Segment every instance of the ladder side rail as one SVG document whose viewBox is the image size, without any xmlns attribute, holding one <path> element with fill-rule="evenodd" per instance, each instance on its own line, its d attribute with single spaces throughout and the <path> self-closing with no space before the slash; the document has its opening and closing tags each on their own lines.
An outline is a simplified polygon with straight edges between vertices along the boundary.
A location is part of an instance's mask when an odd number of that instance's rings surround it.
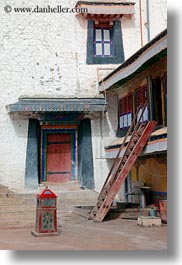
<svg viewBox="0 0 182 265">
<path fill-rule="evenodd" d="M 148 122 L 144 130 L 137 143 L 137 144 L 131 152 L 126 162 L 125 166 L 126 168 L 128 167 L 128 163 L 131 159 L 132 156 L 136 156 L 137 159 L 138 153 L 137 155 L 136 149 L 138 149 L 140 153 L 141 151 L 140 149 L 142 145 L 142 142 L 145 142 L 145 144 L 147 140 L 149 135 L 152 133 L 154 126 L 155 128 L 156 123 L 155 121 L 152 121 Z M 117 175 L 116 182 L 118 178 L 118 173 Z M 122 172 L 119 172 L 119 176 L 121 173 Z M 144 134 L 148 133 L 147 134 L 147 135 Z"/>
<path fill-rule="evenodd" d="M 136 124 L 135 123 L 136 118 L 141 108 L 141 104 L 139 107 L 137 112 L 136 113 L 132 122 L 132 124 L 129 129 L 121 146 L 118 152 L 117 157 L 116 157 L 112 167 L 104 184 L 101 191 L 98 196 L 97 201 L 96 208 L 98 203 L 100 204 L 100 200 L 106 187 L 109 188 L 108 189 L 107 193 L 109 193 L 109 191 L 112 187 L 112 185 L 115 179 L 117 179 L 118 175 L 119 172 L 120 174 L 120 169 L 123 161 L 125 157 L 130 146 L 132 140 L 136 131 L 140 124 L 140 121 L 142 117 L 144 112 L 147 105 L 147 101 L 143 107 L 142 111 L 137 123 Z M 122 148 L 123 148 L 124 144 L 125 144 L 126 140 L 130 133 L 133 127 L 135 129 L 134 130 L 130 139 L 127 145 L 127 147 L 122 158 L 120 160 L 119 165 L 118 163 L 116 172 L 112 175 L 111 174 L 113 170 L 116 163 L 115 163 L 118 158 Z M 111 183 L 110 187 L 108 184 L 108 187 L 107 186 L 107 184 L 110 180 Z M 135 127 L 134 126 L 134 123 L 135 125 Z"/>
<path fill-rule="evenodd" d="M 147 106 L 148 106 L 148 102 L 146 101 L 144 105 L 143 104 L 143 108 L 141 103 L 137 111 L 137 116 L 142 106 L 142 111 L 136 124 L 135 125 L 134 129 L 135 131 L 139 128 L 140 122 L 144 113 Z"/>
<path fill-rule="evenodd" d="M 99 195 L 98 200 L 105 186 L 108 181 L 111 174 L 115 166 L 121 152 L 121 151 L 123 148 L 125 144 L 127 139 L 131 132 L 133 127 L 134 127 L 137 116 L 141 108 L 142 104 L 141 103 L 137 111 L 134 116 L 133 121 L 132 119 L 132 124 L 130 126 L 126 134 L 122 144 L 121 145 L 118 152 L 113 164 L 111 168 L 105 181 L 103 185 L 103 187 Z M 144 112 L 145 111 L 142 111 L 142 115 L 140 117 L 140 121 L 142 116 Z"/>
<path fill-rule="evenodd" d="M 137 123 L 136 124 L 134 128 L 134 130 L 132 134 L 129 142 L 128 143 L 125 151 L 122 158 L 121 159 L 120 163 L 119 164 L 116 172 L 115 173 L 116 176 L 118 172 L 119 171 L 123 161 L 130 147 L 130 145 L 132 141 L 136 131 L 137 131 L 138 128 L 140 124 L 141 119 L 145 110 L 147 106 L 147 101 L 143 107 L 143 109 Z M 140 106 L 139 109 L 137 110 L 140 110 Z"/>
<path fill-rule="evenodd" d="M 124 167 L 121 172 L 118 172 L 116 181 L 113 184 L 109 192 L 109 194 L 104 201 L 103 204 L 106 207 L 101 207 L 98 212 L 100 214 L 94 217 L 94 221 L 102 221 L 109 210 L 112 203 L 121 186 L 121 185 L 126 178 L 131 168 L 131 167 L 135 162 L 138 156 L 141 152 L 148 138 L 148 137 L 152 132 L 156 124 L 156 122 L 153 121 L 149 122 L 148 122 L 147 126 L 146 126 L 142 135 L 140 138 L 138 143 L 132 151 L 131 153 L 130 160 L 129 157 L 125 165 L 125 169 Z M 137 153 L 136 151 L 137 148 Z M 147 136 L 146 134 L 147 132 Z"/>
</svg>

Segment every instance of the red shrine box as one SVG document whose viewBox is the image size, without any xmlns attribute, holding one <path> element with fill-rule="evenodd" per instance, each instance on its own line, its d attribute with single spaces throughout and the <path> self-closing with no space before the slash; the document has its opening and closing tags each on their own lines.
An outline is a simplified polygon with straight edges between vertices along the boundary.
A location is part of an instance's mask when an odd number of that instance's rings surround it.
<svg viewBox="0 0 182 265">
<path fill-rule="evenodd" d="M 57 195 L 47 187 L 46 187 L 41 193 L 37 195 L 37 197 L 36 218 L 35 231 L 32 231 L 32 235 L 36 236 L 51 235 L 58 235 L 59 233 L 57 227 L 57 210 L 56 205 L 57 207 Z"/>
</svg>

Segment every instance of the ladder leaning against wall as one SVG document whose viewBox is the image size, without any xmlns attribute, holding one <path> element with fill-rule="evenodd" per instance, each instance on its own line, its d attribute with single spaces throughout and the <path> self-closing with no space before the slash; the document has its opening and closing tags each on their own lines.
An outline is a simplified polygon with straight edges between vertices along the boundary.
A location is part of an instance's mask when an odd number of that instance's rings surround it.
<svg viewBox="0 0 182 265">
<path fill-rule="evenodd" d="M 127 133 L 121 146 L 116 157 L 108 175 L 100 193 L 98 197 L 96 205 L 93 209 L 90 215 L 90 218 L 98 222 L 102 222 L 104 218 L 108 212 L 114 200 L 116 195 L 121 187 L 121 186 L 128 175 L 137 158 L 141 153 L 143 148 L 146 144 L 149 136 L 150 136 L 156 125 L 156 121 L 149 121 L 141 122 L 144 113 L 147 106 L 147 102 L 143 107 L 139 107 L 139 108 L 134 117 L 131 125 L 127 132 Z M 120 157 L 121 151 L 126 143 L 129 137 L 129 140 L 123 155 L 121 159 Z"/>
</svg>

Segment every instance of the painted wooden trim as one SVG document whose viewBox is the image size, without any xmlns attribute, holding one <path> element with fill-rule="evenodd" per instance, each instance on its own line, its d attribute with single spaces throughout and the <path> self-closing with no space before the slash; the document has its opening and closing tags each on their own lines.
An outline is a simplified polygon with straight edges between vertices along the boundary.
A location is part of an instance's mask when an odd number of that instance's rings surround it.
<svg viewBox="0 0 182 265">
<path fill-rule="evenodd" d="M 167 151 L 167 138 L 162 138 L 164 139 L 158 139 L 147 143 L 146 147 L 143 149 L 142 154 L 142 155 L 149 154 L 154 152 Z M 107 159 L 111 159 L 115 158 L 118 152 L 119 148 L 114 148 L 110 147 L 112 148 L 105 149 L 105 158 Z M 120 155 L 120 157 L 122 157 L 125 151 L 126 147 L 124 147 L 121 152 Z M 155 147 L 156 145 L 156 150 L 152 152 L 152 147 Z"/>
<path fill-rule="evenodd" d="M 150 47 L 141 53 L 141 55 L 136 58 L 138 59 L 133 60 L 133 62 L 127 65 L 123 68 L 118 71 L 107 78 L 107 80 L 103 80 L 101 84 L 100 82 L 99 88 L 100 92 L 111 87 L 113 85 L 119 81 L 125 78 L 130 76 L 132 74 L 143 65 L 143 64 L 156 55 L 167 48 L 167 36 L 164 36 L 155 43 Z M 132 57 L 130 57 L 126 62 L 130 60 L 131 60 Z M 140 51 L 139 49 L 138 53 Z"/>
</svg>

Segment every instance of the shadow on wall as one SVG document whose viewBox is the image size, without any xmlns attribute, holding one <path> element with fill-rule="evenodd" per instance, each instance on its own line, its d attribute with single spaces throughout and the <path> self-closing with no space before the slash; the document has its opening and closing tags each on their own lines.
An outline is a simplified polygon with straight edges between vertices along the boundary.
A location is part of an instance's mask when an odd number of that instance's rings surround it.
<svg viewBox="0 0 182 265">
<path fill-rule="evenodd" d="M 118 113 L 117 100 L 117 96 L 115 93 L 111 93 L 111 95 L 107 96 L 106 100 L 107 104 L 106 108 L 106 112 L 101 112 L 97 115 L 94 116 L 90 119 L 92 119 L 94 123 L 93 124 L 96 129 L 94 131 L 94 136 L 97 137 L 109 137 L 112 135 L 116 136 L 116 134 L 118 123 Z"/>
<path fill-rule="evenodd" d="M 8 131 L 14 130 L 15 133 L 18 138 L 27 138 L 28 128 L 28 119 L 26 119 L 17 114 L 9 114 L 10 121 L 8 125 Z"/>
<path fill-rule="evenodd" d="M 102 131 L 103 137 L 107 137 L 112 134 L 114 134 L 116 137 L 116 133 L 118 124 L 118 105 L 117 94 L 114 92 L 110 91 L 109 93 L 106 93 L 107 111 L 104 116 L 104 121 L 102 124 Z"/>
<path fill-rule="evenodd" d="M 78 21 L 79 26 L 84 30 L 87 29 L 87 20 L 81 16 L 76 16 L 76 21 L 75 26 Z"/>
<path fill-rule="evenodd" d="M 122 29 L 127 29 L 131 30 L 131 28 L 136 29 L 136 19 L 134 15 L 128 19 L 127 17 L 123 17 L 121 20 L 121 23 Z"/>
</svg>

